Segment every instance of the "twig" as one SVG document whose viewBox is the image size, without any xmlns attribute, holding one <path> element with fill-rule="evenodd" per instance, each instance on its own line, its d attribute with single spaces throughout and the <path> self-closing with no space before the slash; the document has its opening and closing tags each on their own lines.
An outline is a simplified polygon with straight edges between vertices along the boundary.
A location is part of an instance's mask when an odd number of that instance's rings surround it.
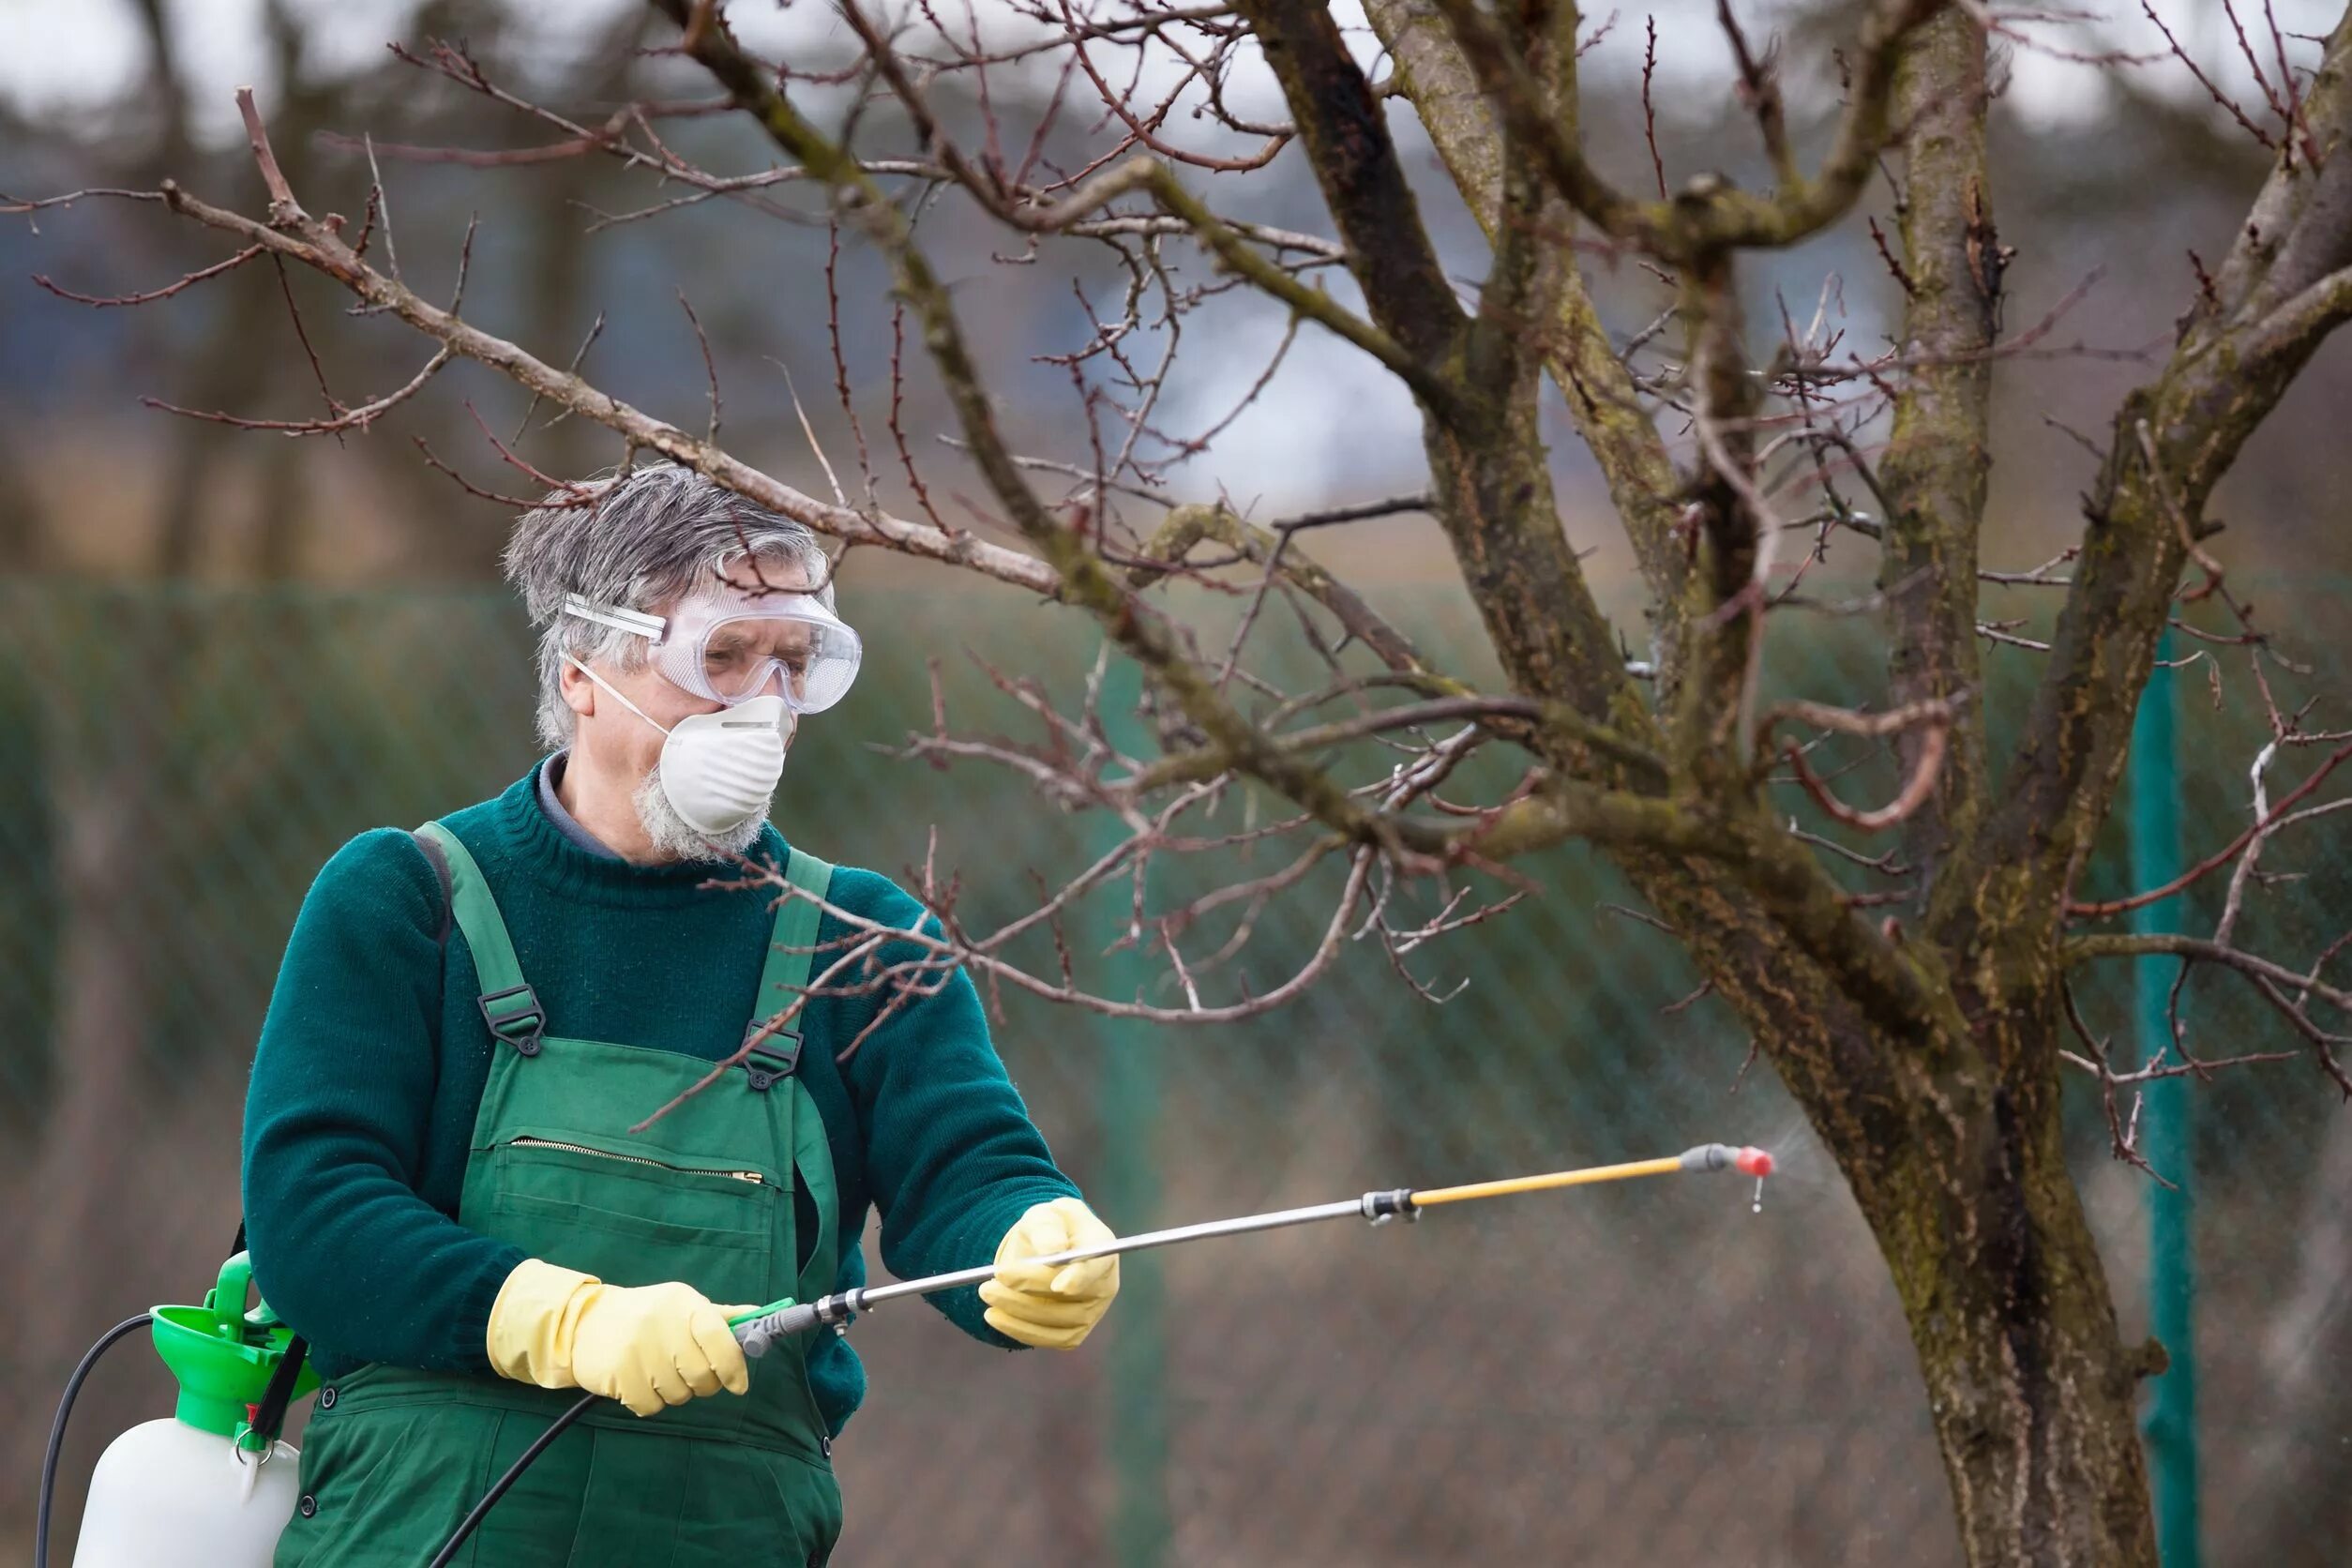
<svg viewBox="0 0 2352 1568">
<path fill-rule="evenodd" d="M 282 258 L 273 256 L 272 261 L 295 334 L 305 354 L 315 381 L 330 416 L 339 416 L 344 411 L 343 406 L 332 394 L 318 356 L 310 341 L 294 297 Z"/>
<path fill-rule="evenodd" d="M 1874 216 L 1867 219 L 1868 230 L 1887 268 L 1907 296 L 1917 298 L 1919 290 L 1906 269 L 1892 253 L 1886 237 Z"/>
<path fill-rule="evenodd" d="M 677 298 L 694 331 L 705 369 L 708 385 L 709 418 L 705 440 L 716 445 L 723 418 L 719 382 L 708 339 L 695 311 L 681 287 L 675 290 Z"/>
<path fill-rule="evenodd" d="M 606 319 L 605 312 L 600 309 L 596 319 L 568 365 L 565 374 L 576 378 L 590 349 L 604 329 Z M 535 389 L 522 419 L 510 444 L 519 444 L 527 430 L 545 395 Z"/>
<path fill-rule="evenodd" d="M 560 493 L 568 501 L 578 503 L 593 499 L 595 492 L 572 481 L 560 479 L 546 474 L 521 458 L 495 435 L 469 400 L 464 406 L 485 438 L 505 461 L 553 492 Z"/>
<path fill-rule="evenodd" d="M 2222 93 L 2179 43 L 2148 0 L 2141 0 L 2141 8 L 2144 13 L 2162 32 L 2174 56 L 2183 64 L 2214 102 L 2222 107 L 2266 150 L 2275 150 L 2276 144 L 2270 137 L 2250 120 L 2236 102 Z"/>
<path fill-rule="evenodd" d="M 852 394 L 841 333 L 840 309 L 837 277 L 839 253 L 839 226 L 837 220 L 828 225 L 828 250 L 824 273 L 826 289 L 828 338 L 832 353 L 838 402 L 850 425 L 867 497 L 872 500 L 874 477 L 866 440 Z M 842 498 L 837 479 L 833 481 L 837 500 Z"/>
<path fill-rule="evenodd" d="M 2265 832 L 2284 816 L 2289 807 L 2317 788 L 2339 764 L 2352 755 L 2352 742 L 2332 752 L 2314 773 L 2281 800 L 2277 807 L 2240 834 L 2223 850 L 2198 863 L 2164 886 L 2124 898 L 2099 902 L 2070 901 L 2066 907 L 2069 916 L 2097 918 L 2131 911 L 2168 897 L 2232 859 L 2259 835 Z"/>
<path fill-rule="evenodd" d="M 338 404 L 335 415 L 324 420 L 279 421 L 246 418 L 223 413 L 194 410 L 152 398 L 141 398 L 143 405 L 188 418 L 227 425 L 243 430 L 275 432 L 294 436 L 337 433 L 348 430 L 366 430 L 376 419 L 415 394 L 454 356 L 445 346 L 438 351 L 411 381 L 390 394 L 361 406 L 346 409 Z"/>
<path fill-rule="evenodd" d="M 804 434 L 825 477 L 837 504 L 847 506 L 847 498 L 837 476 L 816 436 L 797 392 L 789 367 L 772 356 L 767 357 L 784 375 L 787 382 L 788 394 Z"/>
<path fill-rule="evenodd" d="M 243 85 L 235 90 L 234 99 L 247 132 L 249 143 L 269 199 L 272 223 L 290 226 L 305 216 L 290 188 L 270 144 L 250 87 Z"/>
<path fill-rule="evenodd" d="M 388 192 L 384 185 L 371 138 L 363 137 L 370 173 L 372 204 L 382 231 L 389 276 L 396 282 L 403 281 L 394 241 L 392 219 L 389 209 Z"/>
<path fill-rule="evenodd" d="M 931 525 L 944 535 L 953 533 L 936 512 L 927 487 L 915 466 L 903 429 L 902 412 L 905 384 L 903 363 L 903 330 L 905 315 L 903 301 L 894 299 L 892 316 L 891 399 L 887 422 L 903 467 L 921 510 Z"/>
<path fill-rule="evenodd" d="M 478 498 L 519 510 L 528 511 L 541 505 L 541 498 L 530 498 L 506 495 L 483 490 L 467 480 L 452 467 L 439 460 L 422 436 L 414 436 L 413 440 L 428 466 L 445 475 L 469 493 Z"/>
<path fill-rule="evenodd" d="M 2316 969 L 2307 974 L 2229 945 L 2201 938 L 2167 933 L 2118 933 L 2083 936 L 2068 940 L 2061 948 L 2061 961 L 2068 965 L 2099 959 L 2169 956 L 2237 970 L 2251 976 L 2315 996 L 2347 1014 L 2352 1014 L 2352 993 L 2316 981 Z"/>
<path fill-rule="evenodd" d="M 1837 799 L 1810 769 L 1800 747 L 1788 743 L 1783 750 L 1807 792 L 1826 813 L 1844 824 L 1864 831 L 1879 831 L 1902 822 L 1920 808 L 1932 794 L 1947 749 L 1949 722 L 1933 725 L 1926 730 L 1913 772 L 1895 799 L 1883 807 L 1868 811 L 1856 810 Z"/>
<path fill-rule="evenodd" d="M 1645 137 L 1652 162 L 1657 193 L 1661 201 L 1666 199 L 1667 192 L 1656 135 L 1656 124 L 1652 87 L 1656 53 L 1656 25 L 1654 14 L 1646 18 L 1646 41 L 1641 81 L 1641 99 L 1644 118 Z"/>
<path fill-rule="evenodd" d="M 2065 1016 L 2090 1055 L 2087 1058 L 2060 1050 L 2061 1058 L 2096 1075 L 2101 1080 L 2103 1106 L 2110 1132 L 2112 1151 L 2116 1158 L 2134 1167 L 2169 1189 L 2176 1185 L 2155 1171 L 2135 1147 L 2141 1096 L 2135 1091 L 2129 1126 L 2121 1117 L 2116 1093 L 2119 1081 L 2110 1067 L 2105 1043 L 2093 1037 L 2080 1012 L 2070 987 L 2061 979 L 2060 991 Z"/>
<path fill-rule="evenodd" d="M 252 245 L 219 263 L 187 274 L 169 285 L 134 294 L 116 296 L 103 296 L 84 294 L 61 287 L 45 275 L 34 274 L 31 280 L 48 292 L 72 302 L 97 308 L 110 308 L 137 306 L 170 297 L 195 284 L 227 273 L 262 254 L 263 247 Z M 27 210 L 24 204 L 1 208 L 3 212 Z"/>
</svg>

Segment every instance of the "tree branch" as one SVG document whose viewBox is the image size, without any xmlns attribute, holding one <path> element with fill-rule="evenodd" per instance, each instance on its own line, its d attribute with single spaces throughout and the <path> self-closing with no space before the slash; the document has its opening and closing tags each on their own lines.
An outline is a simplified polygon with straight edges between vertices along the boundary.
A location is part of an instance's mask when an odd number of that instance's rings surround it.
<svg viewBox="0 0 2352 1568">
<path fill-rule="evenodd" d="M 1308 0 L 1241 0 L 1240 7 L 1283 90 L 1329 208 L 1338 225 L 1351 271 L 1363 289 L 1374 322 L 1424 365 L 1434 369 L 1453 350 L 1464 324 L 1463 313 L 1449 285 L 1369 85 L 1349 53 L 1330 8 Z"/>
<path fill-rule="evenodd" d="M 1142 181 L 1165 208 L 1207 246 L 1226 267 L 1304 318 L 1317 323 L 1380 361 L 1408 384 L 1426 402 L 1450 403 L 1454 390 L 1437 374 L 1430 360 L 1415 353 L 1383 328 L 1364 321 L 1324 292 L 1308 286 L 1291 272 L 1268 260 L 1184 188 L 1170 170 L 1149 160 L 1137 160 L 1148 173 Z"/>
<path fill-rule="evenodd" d="M 1654 610 L 1661 695 L 1669 701 L 1680 678 L 1680 606 L 1688 553 L 1675 533 L 1682 480 L 1594 306 L 1568 246 L 1558 242 L 1573 224 L 1572 208 L 1559 199 L 1547 204 L 1530 228 L 1545 240 L 1543 274 L 1532 294 L 1548 308 L 1534 324 L 1548 369 L 1581 435 L 1593 453 L 1635 552 Z M 1377 35 L 1394 57 L 1400 91 L 1413 104 L 1465 202 L 1493 240 L 1500 221 L 1505 152 L 1497 124 L 1474 73 L 1432 0 L 1368 0 L 1366 10 Z M 1559 114 L 1573 117 L 1576 105 L 1573 61 L 1560 65 Z"/>
<path fill-rule="evenodd" d="M 1992 221 L 1985 150 L 1986 38 L 1972 18 L 1953 8 L 1907 37 L 1903 47 L 1896 93 L 1907 174 L 1899 212 L 1907 265 L 1901 354 L 1923 360 L 1895 393 L 1890 445 L 1876 473 L 1889 512 L 1882 523 L 1879 578 L 1890 635 L 1889 701 L 1895 705 L 1948 701 L 1983 688 L 1976 627 L 1978 546 L 1990 467 L 1989 397 L 2000 284 L 2000 246 Z M 1974 834 L 1986 773 L 1983 709 L 1973 703 L 1946 728 L 1907 733 L 1896 745 L 1907 774 L 1933 777 L 1934 792 L 1909 819 L 1900 845 L 1905 858 L 1924 869 L 1932 891 L 1949 849 Z M 1941 751 L 1939 770 L 1922 766 L 1928 746 Z M 1941 928 L 1932 902 L 1928 927 Z"/>
<path fill-rule="evenodd" d="M 1298 543 L 1280 544 L 1289 530 L 1278 533 L 1248 523 L 1223 504 L 1173 507 L 1143 546 L 1144 561 L 1128 569 L 1127 583 L 1138 590 L 1157 581 L 1183 563 L 1194 545 L 1213 539 L 1251 562 L 1269 566 L 1331 613 L 1349 636 L 1363 641 L 1392 671 L 1433 673 L 1433 669 L 1410 640 L 1314 559 Z"/>
<path fill-rule="evenodd" d="M 2061 961 L 2069 967 L 2099 959 L 2170 956 L 2227 968 L 2320 998 L 2340 1010 L 2352 1015 L 2352 993 L 2321 983 L 2307 974 L 2229 945 L 2190 936 L 2160 933 L 2141 934 L 2084 935 L 2066 941 L 2060 948 Z"/>
<path fill-rule="evenodd" d="M 773 84 L 770 73 L 738 49 L 722 18 L 698 32 L 690 52 L 784 151 L 830 185 L 844 217 L 880 249 L 891 264 L 898 291 L 915 315 L 972 455 L 999 503 L 1059 578 L 1060 596 L 1092 613 L 1119 645 L 1138 661 L 1236 770 L 1264 782 L 1352 841 L 1368 844 L 1414 868 L 1439 866 L 1468 853 L 1501 860 L 1580 835 L 1694 846 L 1681 813 L 1663 801 L 1560 781 L 1547 791 L 1510 802 L 1470 829 L 1445 830 L 1365 808 L 1332 776 L 1290 752 L 1240 713 L 1121 583 L 1081 534 L 1051 516 L 1029 486 L 996 427 L 995 411 L 965 342 L 953 305 L 898 208 L 887 201 L 848 154 L 812 127 Z M 654 0 L 683 27 L 688 22 L 686 0 Z M 1379 186 L 1376 157 L 1362 170 L 1364 180 Z"/>
<path fill-rule="evenodd" d="M 1881 714 L 1864 715 L 1805 701 L 1778 703 L 1763 716 L 1758 729 L 1759 744 L 1768 746 L 1773 726 L 1784 719 L 1855 735 L 1901 739 L 1915 734 L 1924 737 L 1917 746 L 1898 748 L 1907 764 L 1905 782 L 1895 800 L 1877 810 L 1863 811 L 1845 806 L 1812 770 L 1801 746 L 1787 742 L 1782 749 L 1801 784 L 1829 816 L 1845 824 L 1864 831 L 1878 831 L 1901 823 L 1922 808 L 1932 794 L 1949 749 L 1947 736 L 1958 719 L 1960 701 L 1928 697 Z"/>
<path fill-rule="evenodd" d="M 2194 866 L 2160 888 L 2147 890 L 2123 898 L 2099 902 L 2069 902 L 2067 913 L 2081 917 L 2106 917 L 2161 901 L 2225 864 L 2285 822 L 2290 808 L 2318 787 L 2346 758 L 2352 758 L 2352 742 L 2331 753 L 2318 768 L 2223 849 Z M 2330 807 L 2346 804 L 2335 801 Z"/>
<path fill-rule="evenodd" d="M 2209 294 L 2193 308 L 2174 354 L 2158 378 L 2132 393 L 2117 415 L 2103 469 L 2086 508 L 2090 523 L 2003 795 L 1968 855 L 1967 899 L 1975 909 L 2007 911 L 2054 928 L 2121 774 L 2134 714 L 2209 493 L 2326 335 L 2350 309 L 2331 280 L 2352 263 L 2352 11 L 2337 23 L 2305 98 L 2305 118 L 2323 160 L 2316 171 L 2288 145 L 2281 153 Z"/>
<path fill-rule="evenodd" d="M 1938 1012 L 1909 959 L 1855 917 L 1833 881 L 1795 838 L 1757 823 L 1737 830 L 1772 844 L 1722 860 L 1621 851 L 1617 859 L 1690 947 L 1710 979 L 1753 1025 L 1786 1078 L 1826 1131 L 1864 1142 L 1901 1135 L 1901 1096 L 1877 1042 L 1892 1036 L 1914 1043 L 1955 1035 L 1958 1020 Z M 1542 321 L 1550 366 L 1572 415 L 1597 455 L 1651 592 L 1662 700 L 1670 701 L 1690 657 L 1682 645 L 1689 542 L 1678 520 L 1690 491 L 1668 458 L 1631 376 L 1604 330 L 1568 258 L 1569 200 L 1546 208 L 1543 222 L 1558 277 L 1546 279 L 1551 314 Z M 1491 230 L 1501 220 L 1504 144 L 1468 49 L 1454 40 L 1440 0 L 1370 0 L 1366 10 L 1470 211 Z M 1573 76 L 1562 83 L 1553 114 L 1560 136 L 1575 138 Z M 1656 725 L 1637 701 L 1635 714 L 1612 713 L 1620 732 L 1650 738 Z M 1595 677 L 1574 700 L 1584 713 L 1610 712 L 1592 693 L 1619 683 Z M 1872 1131 L 1855 1121 L 1854 1106 L 1880 1106 L 1892 1120 Z M 1455 547 L 1482 603 L 1490 597 L 1459 537 Z M 1516 686 L 1528 679 L 1505 654 Z"/>
<path fill-rule="evenodd" d="M 1521 697 L 1466 694 L 1374 711 L 1348 719 L 1273 735 L 1273 744 L 1291 752 L 1312 752 L 1372 734 L 1465 718 L 1500 734 L 1520 737 L 1555 728 L 1573 733 L 1578 742 L 1616 760 L 1654 790 L 1666 782 L 1666 768 L 1661 759 L 1568 709 Z M 1124 786 L 1138 794 L 1173 784 L 1204 781 L 1228 770 L 1230 761 L 1214 748 L 1165 757 L 1136 774 Z"/>
<path fill-rule="evenodd" d="M 1544 94 L 1500 26 L 1472 0 L 1434 0 L 1500 112 L 1573 206 L 1605 233 L 1678 265 L 1710 249 L 1789 246 L 1819 231 L 1847 212 L 1862 190 L 1887 140 L 1898 47 L 1907 35 L 1942 10 L 1946 0 L 1878 0 L 1865 15 L 1854 59 L 1847 104 L 1823 161 L 1814 177 L 1783 184 L 1768 196 L 1745 192 L 1715 179 L 1663 203 L 1636 202 L 1607 184 L 1587 161 L 1574 128 L 1545 113 Z"/>
<path fill-rule="evenodd" d="M 331 277 L 369 305 L 377 306 L 460 354 L 489 366 L 545 400 L 615 431 L 640 448 L 659 452 L 780 513 L 829 535 L 876 544 L 919 557 L 966 566 L 1035 593 L 1056 596 L 1059 581 L 1046 562 L 974 537 L 889 516 L 822 504 L 567 372 L 560 371 L 518 346 L 452 316 L 361 261 L 334 233 L 305 215 L 294 232 L 283 232 L 213 205 L 167 182 L 161 193 L 173 211 Z"/>
</svg>

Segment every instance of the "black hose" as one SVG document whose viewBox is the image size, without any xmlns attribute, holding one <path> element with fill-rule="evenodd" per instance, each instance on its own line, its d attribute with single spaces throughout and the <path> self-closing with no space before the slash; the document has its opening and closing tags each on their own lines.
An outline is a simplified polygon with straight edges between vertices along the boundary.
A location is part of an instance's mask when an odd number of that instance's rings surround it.
<svg viewBox="0 0 2352 1568">
<path fill-rule="evenodd" d="M 55 1476 L 70 1410 L 82 1386 L 102 1354 L 116 1342 L 152 1321 L 152 1313 L 141 1313 L 111 1328 L 85 1353 L 68 1379 L 49 1435 L 41 1473 L 38 1503 L 34 1568 L 47 1568 L 48 1549 Z"/>
<path fill-rule="evenodd" d="M 563 1412 L 517 1459 L 492 1485 L 461 1522 L 428 1568 L 446 1568 L 487 1514 L 553 1440 L 603 1397 L 589 1393 Z"/>
</svg>

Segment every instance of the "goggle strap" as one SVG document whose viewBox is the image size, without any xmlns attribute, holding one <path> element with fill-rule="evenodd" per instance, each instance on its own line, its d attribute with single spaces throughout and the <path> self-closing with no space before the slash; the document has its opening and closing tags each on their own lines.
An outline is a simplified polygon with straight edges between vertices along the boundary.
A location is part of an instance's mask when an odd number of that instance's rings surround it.
<svg viewBox="0 0 2352 1568">
<path fill-rule="evenodd" d="M 564 603 L 564 613 L 620 630 L 642 636 L 652 641 L 658 641 L 668 626 L 665 618 L 620 607 L 596 604 L 577 594 L 567 594 Z"/>
<path fill-rule="evenodd" d="M 622 693 L 585 663 L 571 656 L 565 654 L 566 660 L 633 714 L 665 734 L 670 733 L 670 728 L 653 719 Z"/>
</svg>

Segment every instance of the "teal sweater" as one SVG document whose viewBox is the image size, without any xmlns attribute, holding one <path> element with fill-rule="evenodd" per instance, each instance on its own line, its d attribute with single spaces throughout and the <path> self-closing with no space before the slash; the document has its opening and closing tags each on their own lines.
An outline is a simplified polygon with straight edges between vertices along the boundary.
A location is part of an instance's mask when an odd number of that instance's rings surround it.
<svg viewBox="0 0 2352 1568">
<path fill-rule="evenodd" d="M 270 1305 L 311 1342 L 320 1370 L 330 1377 L 367 1362 L 487 1374 L 486 1320 L 500 1286 L 523 1254 L 456 1223 L 461 1180 L 491 1050 L 464 935 L 448 927 L 440 879 L 405 830 L 378 829 L 352 840 L 328 862 L 302 904 L 261 1035 L 244 1120 L 243 1199 L 256 1281 Z M 912 1001 L 876 1027 L 845 1064 L 834 1058 L 882 1009 L 881 996 L 820 997 L 809 1006 L 802 1072 L 825 1125 L 839 1188 L 840 1286 L 864 1282 L 861 1239 L 869 1204 L 882 1214 L 882 1259 L 900 1277 L 982 1265 L 1028 1205 L 1077 1191 L 1056 1167 L 992 1048 L 976 990 L 961 972 L 935 994 Z M 480 865 L 554 1034 L 631 1043 L 716 1059 L 736 1049 L 750 1018 L 774 919 L 769 890 L 706 890 L 713 866 L 639 867 L 583 850 L 550 822 L 529 775 L 496 798 L 445 818 Z M 846 1339 L 823 1334 L 810 1354 L 809 1375 L 822 1410 L 837 1434 L 863 1398 L 866 1375 Z M 829 900 L 866 918 L 908 928 L 927 915 L 886 877 L 845 867 L 835 875 Z M 985 1343 L 1013 1347 L 983 1323 L 975 1291 L 931 1297 L 950 1319 Z M 752 854 L 782 864 L 787 845 L 772 826 Z M 842 935 L 828 914 L 819 942 Z"/>
</svg>

